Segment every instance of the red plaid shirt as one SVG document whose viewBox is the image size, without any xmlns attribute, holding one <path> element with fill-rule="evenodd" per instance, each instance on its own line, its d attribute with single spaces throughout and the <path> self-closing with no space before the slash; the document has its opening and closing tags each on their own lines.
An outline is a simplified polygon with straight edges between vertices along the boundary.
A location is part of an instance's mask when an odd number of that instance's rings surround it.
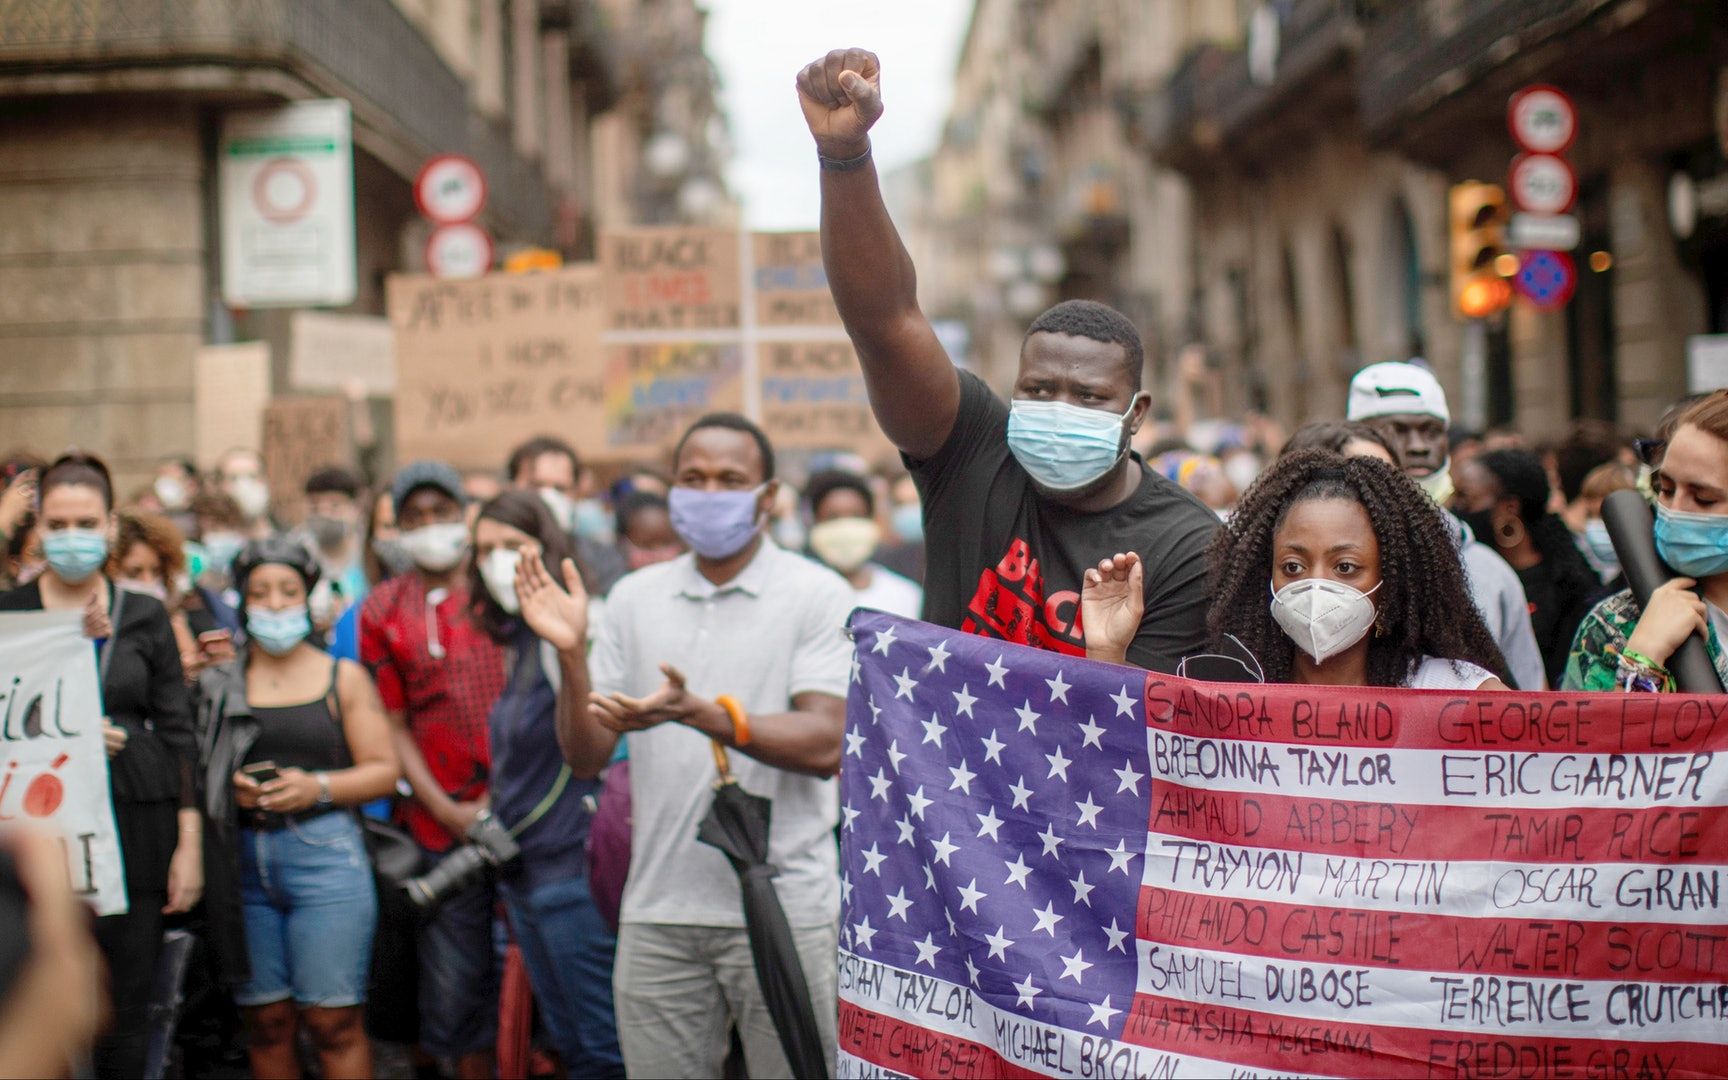
<svg viewBox="0 0 1728 1080">
<path fill-rule="evenodd" d="M 425 584 L 417 574 L 409 573 L 382 583 L 371 592 L 361 611 L 359 638 L 361 659 L 374 674 L 385 708 L 404 713 L 416 744 L 442 790 L 458 801 L 470 801 L 485 795 L 489 770 L 488 714 L 505 687 L 503 650 L 468 619 L 469 592 L 464 585 L 453 589 L 431 614 L 443 658 L 435 658 L 430 647 Z M 422 846 L 435 851 L 447 850 L 456 841 L 418 802 L 406 802 L 400 811 L 401 820 Z"/>
</svg>

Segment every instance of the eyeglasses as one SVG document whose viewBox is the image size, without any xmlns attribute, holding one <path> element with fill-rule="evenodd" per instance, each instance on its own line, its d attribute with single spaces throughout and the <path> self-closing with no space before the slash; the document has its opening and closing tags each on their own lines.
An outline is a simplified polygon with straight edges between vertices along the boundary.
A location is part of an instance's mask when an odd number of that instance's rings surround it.
<svg viewBox="0 0 1728 1080">
<path fill-rule="evenodd" d="M 1632 447 L 1638 460 L 1645 465 L 1654 468 L 1658 466 L 1666 448 L 1666 440 L 1654 438 L 1640 437 L 1632 440 Z"/>
</svg>

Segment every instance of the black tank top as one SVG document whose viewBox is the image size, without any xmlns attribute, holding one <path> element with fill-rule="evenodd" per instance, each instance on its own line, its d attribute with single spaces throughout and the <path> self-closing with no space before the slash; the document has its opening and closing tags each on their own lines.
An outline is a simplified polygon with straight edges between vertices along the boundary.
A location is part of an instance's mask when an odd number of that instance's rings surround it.
<svg viewBox="0 0 1728 1080">
<path fill-rule="evenodd" d="M 252 712 L 259 725 L 259 736 L 247 754 L 243 764 L 269 761 L 281 768 L 294 767 L 308 772 L 341 770 L 352 766 L 352 760 L 341 725 L 332 706 L 336 693 L 336 678 L 338 663 L 333 662 L 331 684 L 324 696 L 311 702 L 278 707 L 253 707 Z"/>
</svg>

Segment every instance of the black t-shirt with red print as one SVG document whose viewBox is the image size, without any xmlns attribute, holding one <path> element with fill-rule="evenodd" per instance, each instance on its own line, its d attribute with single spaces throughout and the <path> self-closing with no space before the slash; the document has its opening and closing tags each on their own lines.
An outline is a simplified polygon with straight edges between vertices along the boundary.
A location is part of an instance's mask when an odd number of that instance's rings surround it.
<svg viewBox="0 0 1728 1080">
<path fill-rule="evenodd" d="M 1085 654 L 1079 599 L 1084 570 L 1116 552 L 1138 551 L 1145 565 L 1146 612 L 1127 656 L 1130 662 L 1152 670 L 1173 672 L 1181 658 L 1204 650 L 1209 591 L 1204 552 L 1220 522 L 1214 513 L 1183 489 L 1135 461 L 1142 471 L 1141 485 L 1125 503 L 1097 513 L 1079 513 L 1039 496 L 1006 444 L 1009 409 L 977 376 L 961 371 L 961 401 L 953 432 L 936 455 L 925 461 L 907 461 L 923 499 L 926 539 L 925 616 L 928 621 L 969 632 L 1075 655 Z"/>
</svg>

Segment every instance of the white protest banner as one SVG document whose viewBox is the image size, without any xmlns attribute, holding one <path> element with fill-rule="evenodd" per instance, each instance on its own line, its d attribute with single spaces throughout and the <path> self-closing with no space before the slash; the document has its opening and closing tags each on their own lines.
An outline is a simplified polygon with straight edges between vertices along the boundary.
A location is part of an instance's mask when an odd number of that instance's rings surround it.
<svg viewBox="0 0 1728 1080">
<path fill-rule="evenodd" d="M 0 771 L 0 829 L 8 822 L 27 822 L 59 828 L 65 839 L 73 889 L 102 916 L 127 912 L 123 865 L 116 832 L 102 732 L 102 710 L 94 648 L 82 634 L 80 614 L 59 611 L 0 614 L 0 734 L 5 764 Z"/>
</svg>

